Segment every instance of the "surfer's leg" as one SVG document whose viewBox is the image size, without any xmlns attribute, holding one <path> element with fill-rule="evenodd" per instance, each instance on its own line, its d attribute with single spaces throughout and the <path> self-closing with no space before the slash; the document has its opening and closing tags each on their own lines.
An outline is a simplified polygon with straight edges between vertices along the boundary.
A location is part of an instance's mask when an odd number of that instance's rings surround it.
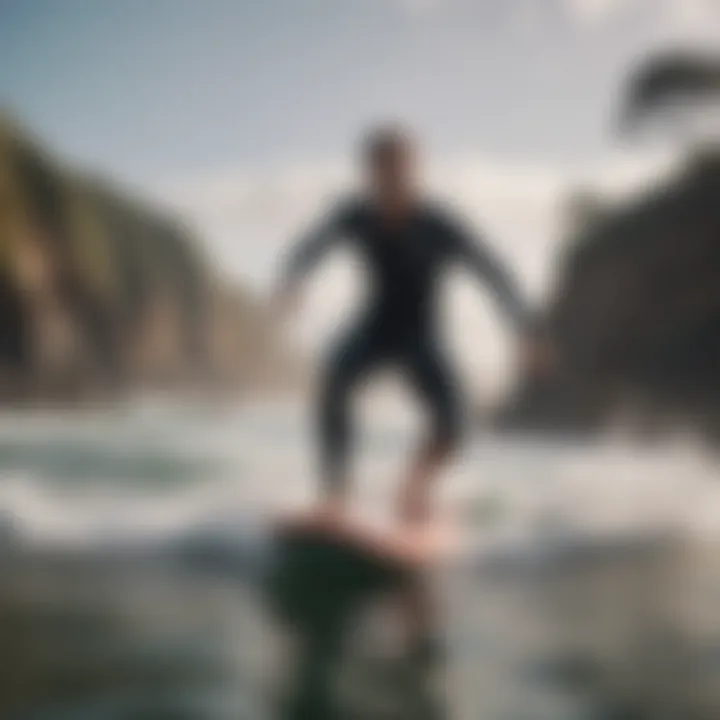
<svg viewBox="0 0 720 720">
<path fill-rule="evenodd" d="M 343 499 L 348 486 L 348 457 L 352 439 L 351 410 L 350 406 L 353 392 L 366 377 L 368 373 L 382 358 L 378 341 L 367 328 L 362 327 L 351 332 L 338 346 L 330 356 L 321 385 L 319 396 L 319 423 L 321 466 L 323 489 L 329 499 Z"/>
<path fill-rule="evenodd" d="M 423 573 L 418 573 L 407 585 L 399 599 L 404 616 L 407 633 L 407 647 L 409 658 L 417 670 L 430 670 L 434 664 L 441 659 L 442 654 L 440 634 L 441 630 L 439 624 L 440 616 L 438 601 L 429 578 Z"/>
<path fill-rule="evenodd" d="M 412 385 L 427 407 L 431 419 L 430 430 L 412 462 L 401 486 L 398 513 L 405 522 L 427 522 L 431 517 L 431 493 L 434 480 L 444 467 L 460 438 L 462 413 L 458 389 L 452 372 L 440 349 L 432 343 L 424 343 L 413 347 L 405 361 L 405 367 Z M 431 669 L 438 649 L 438 615 L 435 599 L 426 578 L 418 577 L 407 589 L 401 600 L 407 622 L 409 655 L 418 668 Z"/>
<path fill-rule="evenodd" d="M 399 504 L 399 514 L 406 520 L 427 520 L 430 515 L 430 495 L 434 479 L 443 468 L 459 441 L 461 433 L 461 405 L 458 388 L 448 363 L 441 350 L 431 343 L 425 343 L 413 348 L 406 361 L 406 368 L 411 382 L 428 409 L 431 420 L 430 431 L 413 460 L 402 486 Z"/>
</svg>

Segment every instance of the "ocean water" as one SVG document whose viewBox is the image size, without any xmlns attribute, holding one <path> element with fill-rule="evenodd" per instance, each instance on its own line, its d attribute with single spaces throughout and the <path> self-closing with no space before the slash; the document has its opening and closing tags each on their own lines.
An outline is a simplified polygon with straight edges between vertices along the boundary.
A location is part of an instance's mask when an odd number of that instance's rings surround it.
<svg viewBox="0 0 720 720">
<path fill-rule="evenodd" d="M 304 406 L 284 403 L 222 407 L 143 401 L 109 412 L 26 411 L 0 415 L 0 717 L 23 719 L 220 718 L 290 717 L 280 708 L 292 674 L 293 638 L 269 611 L 261 584 L 271 556 L 270 519 L 278 510 L 310 502 L 314 494 L 312 440 Z M 717 461 L 689 440 L 680 437 L 657 446 L 638 447 L 621 436 L 577 444 L 477 435 L 437 490 L 442 520 L 457 532 L 455 551 L 434 571 L 431 582 L 440 612 L 438 631 L 441 651 L 431 673 L 411 683 L 397 641 L 397 612 L 382 602 L 370 603 L 347 642 L 336 691 L 349 718 L 422 717 L 573 720 L 589 718 L 720 718 L 720 490 Z M 383 411 L 368 415 L 357 451 L 355 505 L 368 522 L 387 525 L 398 477 L 412 445 L 414 426 L 408 418 Z"/>
</svg>

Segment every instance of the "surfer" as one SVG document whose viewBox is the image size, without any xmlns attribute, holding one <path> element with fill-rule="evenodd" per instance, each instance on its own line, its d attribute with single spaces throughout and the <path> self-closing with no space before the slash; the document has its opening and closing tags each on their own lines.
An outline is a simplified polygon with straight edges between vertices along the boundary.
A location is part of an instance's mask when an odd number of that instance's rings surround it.
<svg viewBox="0 0 720 720">
<path fill-rule="evenodd" d="M 510 276 L 487 246 L 477 241 L 470 230 L 450 212 L 425 198 L 419 189 L 416 146 L 402 127 L 382 126 L 371 131 L 361 145 L 366 184 L 364 194 L 342 200 L 330 209 L 323 221 L 300 239 L 287 256 L 278 297 L 281 312 L 295 305 L 302 280 L 331 247 L 342 241 L 352 243 L 368 266 L 371 284 L 370 300 L 360 318 L 330 354 L 321 382 L 318 417 L 324 494 L 323 511 L 332 518 L 343 518 L 348 484 L 348 457 L 352 439 L 350 403 L 353 392 L 376 369 L 389 366 L 404 372 L 431 415 L 431 429 L 402 483 L 397 510 L 401 519 L 412 522 L 430 519 L 430 492 L 434 479 L 445 465 L 461 438 L 462 419 L 460 391 L 440 344 L 437 331 L 438 287 L 442 271 L 453 261 L 466 265 L 490 287 L 519 337 L 526 361 L 538 347 L 530 331 L 529 313 Z"/>
</svg>

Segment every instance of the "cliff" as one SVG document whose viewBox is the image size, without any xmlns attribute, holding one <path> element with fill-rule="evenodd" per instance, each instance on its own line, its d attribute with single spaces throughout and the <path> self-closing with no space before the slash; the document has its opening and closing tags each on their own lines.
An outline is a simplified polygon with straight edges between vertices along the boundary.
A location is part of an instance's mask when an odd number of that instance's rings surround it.
<svg viewBox="0 0 720 720">
<path fill-rule="evenodd" d="M 65 167 L 7 118 L 0 118 L 0 381 L 0 398 L 17 400 L 91 397 L 148 388 L 176 389 L 229 387 L 239 390 L 255 388 L 260 382 L 278 382 L 293 364 L 279 346 L 266 312 L 249 293 L 222 283 L 201 252 L 197 240 L 179 219 L 102 180 Z"/>
<path fill-rule="evenodd" d="M 545 313 L 546 329 L 556 344 L 561 360 L 556 371 L 543 377 L 526 377 L 501 415 L 502 425 L 553 428 L 584 431 L 602 427 L 615 420 L 632 419 L 641 430 L 649 430 L 659 422 L 682 422 L 716 435 L 720 430 L 720 151 L 707 149 L 669 181 L 640 198 L 616 207 L 606 207 L 564 245 L 554 296 Z"/>
<path fill-rule="evenodd" d="M 720 438 L 720 145 L 714 108 L 720 100 L 720 55 L 678 51 L 645 58 L 630 75 L 620 116 L 620 130 L 635 137 L 648 125 L 671 135 L 687 158 L 679 172 L 640 197 L 609 205 L 586 199 L 559 256 L 553 298 L 543 312 L 547 332 L 557 347 L 559 361 L 552 370 L 524 378 L 497 418 L 501 426 L 585 432 L 600 429 L 620 420 L 643 432 L 653 432 L 669 424 L 695 428 L 716 440 Z"/>
</svg>

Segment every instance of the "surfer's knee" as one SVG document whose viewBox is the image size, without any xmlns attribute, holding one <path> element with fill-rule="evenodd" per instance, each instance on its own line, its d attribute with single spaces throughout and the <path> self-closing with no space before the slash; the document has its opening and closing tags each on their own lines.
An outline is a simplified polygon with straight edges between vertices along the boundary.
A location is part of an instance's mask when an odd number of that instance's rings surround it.
<svg viewBox="0 0 720 720">
<path fill-rule="evenodd" d="M 356 389 L 363 379 L 366 369 L 372 360 L 371 346 L 360 336 L 352 336 L 349 340 L 342 343 L 332 351 L 326 362 L 320 385 L 318 398 L 320 411 L 321 422 L 327 426 L 327 432 L 331 433 L 339 427 L 341 433 L 348 422 L 349 407 Z"/>
<path fill-rule="evenodd" d="M 435 444 L 441 454 L 448 455 L 455 451 L 460 446 L 462 439 L 462 430 L 461 423 L 455 418 L 444 421 L 442 427 L 437 430 L 435 436 Z"/>
<path fill-rule="evenodd" d="M 431 452 L 437 457 L 444 457 L 455 451 L 461 443 L 463 434 L 463 426 L 460 408 L 454 402 L 445 402 L 436 406 L 433 417 L 431 443 Z"/>
<path fill-rule="evenodd" d="M 351 395 L 353 388 L 352 378 L 341 364 L 331 364 L 322 379 L 319 389 L 318 397 L 317 418 L 322 442 L 325 454 L 331 456 L 330 464 L 341 463 L 349 443 L 352 430 L 350 413 Z"/>
<path fill-rule="evenodd" d="M 330 370 L 328 374 L 324 377 L 319 388 L 318 399 L 318 413 L 321 424 L 330 430 L 342 422 L 347 410 L 350 388 L 343 375 L 335 370 Z"/>
</svg>

